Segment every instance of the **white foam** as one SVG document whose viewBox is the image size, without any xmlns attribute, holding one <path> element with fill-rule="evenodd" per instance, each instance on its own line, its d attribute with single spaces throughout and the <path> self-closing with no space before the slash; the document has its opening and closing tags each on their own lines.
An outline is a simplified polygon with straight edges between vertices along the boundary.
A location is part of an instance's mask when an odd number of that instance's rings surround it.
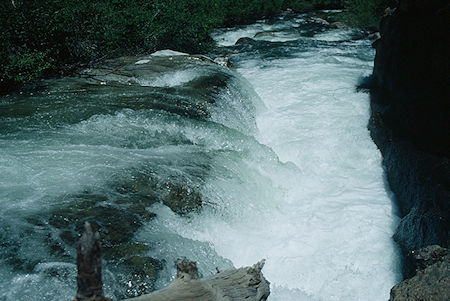
<svg viewBox="0 0 450 301">
<path fill-rule="evenodd" d="M 320 300 L 379 300 L 388 298 L 390 289 L 399 278 L 398 266 L 399 262 L 397 251 L 391 238 L 397 222 L 392 209 L 392 203 L 384 186 L 381 155 L 371 140 L 366 126 L 369 115 L 369 100 L 367 94 L 356 94 L 354 86 L 363 72 L 370 73 L 371 65 L 364 62 L 354 63 L 355 58 L 330 64 L 316 56 L 309 59 L 277 60 L 272 68 L 244 68 L 239 70 L 253 85 L 269 109 L 257 119 L 260 132 L 259 140 L 274 149 L 281 160 L 295 163 L 302 171 L 296 187 L 288 187 L 291 197 L 286 199 L 282 214 L 271 222 L 277 237 L 269 238 L 278 240 L 278 245 L 258 246 L 268 252 L 266 274 L 273 284 L 301 290 Z M 243 259 L 238 253 L 231 258 Z"/>
<path fill-rule="evenodd" d="M 137 83 L 142 86 L 163 87 L 173 87 L 182 85 L 191 81 L 200 76 L 199 72 L 194 69 L 188 69 L 186 70 L 182 70 L 171 72 L 166 72 L 159 76 L 155 78 L 151 79 L 132 79 Z"/>
<path fill-rule="evenodd" d="M 322 41 L 327 41 L 331 42 L 336 41 L 343 41 L 351 39 L 351 33 L 349 30 L 345 29 L 332 29 L 334 30 L 329 30 L 323 33 L 318 34 L 314 36 L 314 39 Z"/>
<path fill-rule="evenodd" d="M 225 151 L 216 156 L 201 196 L 207 204 L 202 213 L 186 219 L 171 215 L 160 208 L 152 208 L 158 215 L 157 223 L 163 225 L 167 231 L 188 239 L 210 243 L 219 255 L 232 261 L 235 266 L 251 265 L 262 258 L 266 258 L 265 274 L 272 285 L 271 301 L 298 300 L 362 300 L 375 301 L 388 299 L 390 289 L 400 278 L 398 251 L 391 237 L 398 221 L 392 209 L 392 202 L 384 182 L 380 153 L 370 138 L 366 125 L 369 117 L 369 100 L 367 95 L 355 93 L 355 88 L 358 78 L 371 72 L 373 55 L 364 54 L 371 51 L 369 47 L 363 49 L 355 48 L 358 42 L 345 48 L 312 49 L 312 53 L 299 52 L 296 58 L 272 60 L 269 65 L 256 59 L 241 64 L 238 70 L 253 85 L 268 109 L 257 116 L 258 133 L 257 138 L 262 145 L 245 143 L 236 151 Z M 215 35 L 215 39 L 226 45 L 240 36 L 252 36 L 259 25 Z M 336 32 L 331 32 L 326 40 L 335 40 Z"/>
<path fill-rule="evenodd" d="M 293 36 L 293 35 L 282 31 L 290 27 L 296 27 L 296 22 L 287 21 L 279 22 L 272 24 L 268 24 L 263 21 L 261 21 L 254 24 L 244 26 L 231 29 L 222 29 L 214 31 L 211 36 L 215 40 L 218 45 L 223 46 L 231 46 L 235 44 L 238 39 L 245 37 L 250 38 L 254 38 L 258 40 L 277 42 L 289 41 L 294 40 L 300 38 L 297 36 Z M 255 38 L 255 35 L 265 33 L 266 35 Z"/>
<path fill-rule="evenodd" d="M 184 56 L 189 55 L 189 54 L 181 52 L 168 49 L 164 50 L 160 50 L 155 52 L 150 55 L 155 56 L 162 56 L 160 57 L 169 56 Z"/>
<path fill-rule="evenodd" d="M 142 60 L 140 60 L 134 63 L 137 65 L 146 64 L 150 62 L 150 60 L 146 59 Z"/>
</svg>

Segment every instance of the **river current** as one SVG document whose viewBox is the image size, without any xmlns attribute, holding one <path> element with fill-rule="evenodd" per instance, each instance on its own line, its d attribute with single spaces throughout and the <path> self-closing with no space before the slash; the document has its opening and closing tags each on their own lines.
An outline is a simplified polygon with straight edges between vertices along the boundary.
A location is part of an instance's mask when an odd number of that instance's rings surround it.
<svg viewBox="0 0 450 301">
<path fill-rule="evenodd" d="M 104 283 L 106 295 L 119 300 L 166 286 L 175 277 L 175 259 L 183 257 L 199 262 L 200 274 L 207 276 L 227 268 L 251 265 L 264 258 L 267 262 L 262 272 L 271 283 L 270 301 L 314 300 L 388 300 L 390 288 L 400 280 L 400 256 L 391 237 L 398 222 L 389 190 L 384 179 L 380 153 L 371 139 L 367 127 L 369 116 L 369 96 L 356 91 L 356 85 L 372 72 L 374 51 L 358 30 L 329 28 L 311 15 L 285 14 L 273 19 L 259 21 L 251 25 L 217 30 L 212 34 L 218 45 L 211 58 L 227 56 L 233 66 L 229 69 L 212 63 L 207 59 L 166 51 L 152 56 L 109 62 L 103 70 L 86 70 L 83 79 L 73 78 L 46 81 L 36 90 L 19 93 L 0 99 L 0 300 L 71 300 L 76 292 L 75 243 L 83 221 L 94 221 L 105 241 Z"/>
</svg>

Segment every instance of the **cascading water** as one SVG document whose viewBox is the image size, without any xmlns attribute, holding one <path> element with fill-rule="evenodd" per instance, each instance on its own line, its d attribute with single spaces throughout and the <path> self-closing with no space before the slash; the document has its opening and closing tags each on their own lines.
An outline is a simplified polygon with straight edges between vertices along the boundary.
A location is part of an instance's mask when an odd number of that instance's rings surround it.
<svg viewBox="0 0 450 301">
<path fill-rule="evenodd" d="M 368 95 L 354 92 L 357 81 L 371 72 L 373 56 L 369 41 L 356 38 L 358 31 L 326 28 L 307 15 L 285 15 L 246 26 L 216 31 L 213 36 L 221 47 L 212 56 L 227 53 L 237 72 L 215 65 L 201 57 L 183 56 L 172 52 L 140 59 L 124 59 L 119 68 L 112 62 L 106 71 L 88 71 L 86 81 L 68 79 L 50 83 L 32 95 L 17 95 L 4 98 L 0 104 L 0 188 L 2 243 L 0 247 L 0 300 L 60 300 L 73 298 L 75 290 L 74 246 L 81 221 L 96 219 L 105 240 L 105 281 L 107 294 L 118 299 L 159 288 L 169 283 L 175 275 L 174 261 L 181 256 L 198 261 L 200 272 L 206 276 L 220 269 L 253 264 L 263 258 L 267 260 L 263 272 L 271 283 L 271 300 L 385 300 L 399 277 L 399 258 L 391 236 L 397 221 L 383 179 L 380 154 L 371 140 L 366 126 L 369 115 Z"/>
</svg>

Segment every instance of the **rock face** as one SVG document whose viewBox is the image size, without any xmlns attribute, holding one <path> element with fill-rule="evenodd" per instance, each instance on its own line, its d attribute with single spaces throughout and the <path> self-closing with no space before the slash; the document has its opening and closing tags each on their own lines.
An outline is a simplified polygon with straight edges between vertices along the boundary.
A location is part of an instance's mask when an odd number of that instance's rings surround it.
<svg viewBox="0 0 450 301">
<path fill-rule="evenodd" d="M 412 278 L 405 280 L 394 287 L 391 291 L 391 296 L 390 301 L 403 301 L 418 300 L 441 301 L 450 300 L 450 254 L 448 249 L 434 245 L 412 252 L 407 256 L 407 260 L 411 261 L 411 266 L 415 268 L 415 274 Z"/>
<path fill-rule="evenodd" d="M 450 194 L 449 190 L 450 174 L 449 159 L 449 140 L 448 104 L 449 96 L 448 73 L 449 33 L 448 29 L 449 11 L 448 1 L 438 0 L 417 1 L 402 0 L 398 7 L 383 19 L 380 29 L 382 38 L 376 43 L 377 52 L 372 80 L 371 99 L 372 116 L 369 125 L 373 139 L 383 154 L 385 170 L 389 184 L 396 197 L 399 213 L 402 219 L 394 237 L 405 254 L 428 245 L 437 244 L 448 247 L 449 213 Z M 404 263 L 404 275 L 411 269 L 408 262 Z"/>
</svg>

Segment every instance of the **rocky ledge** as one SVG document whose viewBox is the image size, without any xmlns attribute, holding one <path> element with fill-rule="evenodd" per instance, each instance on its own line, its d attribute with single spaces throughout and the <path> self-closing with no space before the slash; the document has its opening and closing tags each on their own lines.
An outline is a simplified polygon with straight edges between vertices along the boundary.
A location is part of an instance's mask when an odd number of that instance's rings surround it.
<svg viewBox="0 0 450 301">
<path fill-rule="evenodd" d="M 392 288 L 391 293 L 390 301 L 406 301 L 417 300 L 440 301 L 450 300 L 450 253 L 448 249 L 439 247 L 436 244 L 416 251 L 412 251 L 406 258 L 413 274 L 411 278 L 405 280 Z"/>
<path fill-rule="evenodd" d="M 383 154 L 383 161 L 388 182 L 396 198 L 399 214 L 402 218 L 394 236 L 405 256 L 412 251 L 434 244 L 448 248 L 449 236 L 449 205 L 450 193 L 449 140 L 448 104 L 449 96 L 448 75 L 449 65 L 448 61 L 449 45 L 448 23 L 450 11 L 448 1 L 438 0 L 400 0 L 397 8 L 390 11 L 389 15 L 385 16 L 381 24 L 381 39 L 374 43 L 377 51 L 372 79 L 371 96 L 371 116 L 369 127 L 373 139 Z M 406 259 L 403 268 L 405 278 L 410 276 L 412 266 Z"/>
</svg>

